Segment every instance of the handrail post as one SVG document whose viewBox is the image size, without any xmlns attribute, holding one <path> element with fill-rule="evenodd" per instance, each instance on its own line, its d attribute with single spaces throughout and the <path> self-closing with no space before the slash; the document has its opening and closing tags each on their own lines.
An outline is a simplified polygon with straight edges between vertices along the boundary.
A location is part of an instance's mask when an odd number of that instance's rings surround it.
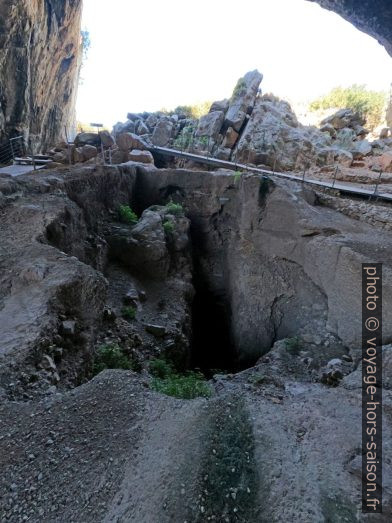
<svg viewBox="0 0 392 523">
<path fill-rule="evenodd" d="M 331 188 L 332 187 L 333 189 L 336 181 L 336 179 L 339 168 L 338 164 L 335 169 L 333 181 Z"/>
</svg>

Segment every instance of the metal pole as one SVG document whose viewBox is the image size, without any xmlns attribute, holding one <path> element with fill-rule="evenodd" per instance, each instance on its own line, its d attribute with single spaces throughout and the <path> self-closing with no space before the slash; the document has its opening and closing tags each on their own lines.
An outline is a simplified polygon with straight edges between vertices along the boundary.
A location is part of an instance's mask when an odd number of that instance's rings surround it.
<svg viewBox="0 0 392 523">
<path fill-rule="evenodd" d="M 332 185 L 332 189 L 334 187 L 337 175 L 339 168 L 338 164 L 335 169 L 333 181 Z"/>
<path fill-rule="evenodd" d="M 67 127 L 68 126 L 64 126 L 65 131 L 65 135 L 67 144 L 68 158 L 69 165 L 71 165 L 72 161 L 71 154 L 71 150 L 68 136 Z"/>
<path fill-rule="evenodd" d="M 36 169 L 36 165 L 33 149 L 31 145 L 30 147 L 32 160 L 33 168 L 34 172 Z"/>
<path fill-rule="evenodd" d="M 384 171 L 380 170 L 379 176 L 377 180 L 375 185 L 375 189 L 373 195 L 374 197 L 377 194 L 378 190 L 378 186 L 381 181 L 381 179 L 383 172 Z"/>
<path fill-rule="evenodd" d="M 106 161 L 105 163 L 105 156 L 104 147 L 102 141 L 101 142 L 101 151 L 103 163 L 105 166 Z"/>
</svg>

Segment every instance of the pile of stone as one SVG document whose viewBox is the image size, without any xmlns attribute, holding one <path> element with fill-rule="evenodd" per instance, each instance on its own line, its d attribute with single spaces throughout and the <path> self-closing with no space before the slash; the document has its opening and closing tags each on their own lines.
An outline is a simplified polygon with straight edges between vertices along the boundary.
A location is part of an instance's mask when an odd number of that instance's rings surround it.
<svg viewBox="0 0 392 523">
<path fill-rule="evenodd" d="M 114 137 L 107 131 L 102 131 L 98 133 L 83 132 L 76 136 L 73 144 L 67 144 L 65 141 L 60 143 L 48 153 L 56 163 L 63 164 L 94 163 L 102 163 L 104 154 L 105 161 L 114 164 L 119 164 L 131 161 L 141 163 L 153 164 L 154 162 L 152 155 L 147 149 L 148 145 L 142 138 L 131 132 L 123 132 Z"/>
<path fill-rule="evenodd" d="M 115 124 L 112 135 L 117 136 L 126 133 L 133 133 L 139 136 L 147 143 L 158 146 L 182 149 L 201 154 L 208 154 L 219 159 L 235 161 L 285 170 L 300 170 L 315 165 L 321 166 L 341 161 L 351 165 L 353 158 L 351 153 L 335 142 L 331 134 L 314 127 L 301 125 L 288 103 L 270 95 L 261 96 L 260 86 L 263 76 L 259 71 L 255 70 L 247 73 L 238 81 L 230 98 L 215 102 L 211 106 L 209 112 L 198 120 L 190 118 L 185 114 L 145 113 L 129 113 L 127 122 Z"/>
<path fill-rule="evenodd" d="M 392 151 L 392 144 L 391 129 L 387 128 L 381 129 L 380 135 L 379 139 L 371 142 L 366 138 L 370 131 L 364 128 L 365 119 L 351 109 L 342 109 L 324 119 L 321 123 L 320 132 L 328 133 L 332 140 L 334 145 L 343 151 L 345 158 L 340 162 L 348 166 L 366 167 L 368 166 L 373 167 L 377 170 L 381 168 L 382 170 L 392 172 L 392 162 L 390 158 Z"/>
</svg>

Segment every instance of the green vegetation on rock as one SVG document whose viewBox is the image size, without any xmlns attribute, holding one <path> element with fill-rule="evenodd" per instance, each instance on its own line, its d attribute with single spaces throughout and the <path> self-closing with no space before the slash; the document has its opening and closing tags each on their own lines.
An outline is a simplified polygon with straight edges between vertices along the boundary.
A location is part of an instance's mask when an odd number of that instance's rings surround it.
<svg viewBox="0 0 392 523">
<path fill-rule="evenodd" d="M 138 222 L 138 218 L 136 214 L 131 208 L 130 206 L 126 205 L 121 205 L 119 208 L 118 212 L 120 221 L 124 223 L 131 224 L 135 224 Z"/>
<path fill-rule="evenodd" d="M 116 344 L 106 344 L 99 347 L 97 351 L 94 359 L 93 368 L 93 374 L 95 375 L 106 369 L 117 369 L 134 370 L 134 365 L 132 361 L 126 356 L 121 348 Z"/>
<path fill-rule="evenodd" d="M 211 394 L 211 390 L 203 375 L 199 372 L 189 371 L 182 374 L 177 373 L 172 364 L 163 359 L 159 358 L 151 361 L 149 365 L 150 372 L 154 377 L 151 386 L 153 390 L 171 396 L 182 399 L 193 399 L 197 397 L 209 397 Z"/>
<path fill-rule="evenodd" d="M 309 107 L 311 111 L 348 108 L 353 110 L 366 119 L 367 125 L 371 130 L 381 124 L 384 118 L 387 99 L 387 93 L 376 91 L 366 89 L 365 85 L 355 84 L 347 88 L 337 87 L 331 90 L 328 94 L 317 99 L 312 102 Z"/>
<path fill-rule="evenodd" d="M 131 320 L 135 319 L 136 315 L 136 310 L 134 307 L 130 306 L 124 306 L 122 309 L 122 314 L 123 318 L 128 319 L 126 320 Z"/>
<path fill-rule="evenodd" d="M 184 211 L 184 210 L 181 204 L 176 203 L 171 200 L 165 205 L 167 212 L 176 216 L 178 216 L 183 215 Z"/>
</svg>

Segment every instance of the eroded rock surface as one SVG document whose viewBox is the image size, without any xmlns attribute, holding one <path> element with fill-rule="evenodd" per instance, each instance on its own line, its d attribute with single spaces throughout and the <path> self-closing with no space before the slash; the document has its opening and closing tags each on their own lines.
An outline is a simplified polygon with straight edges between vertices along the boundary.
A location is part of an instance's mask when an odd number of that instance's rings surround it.
<svg viewBox="0 0 392 523">
<path fill-rule="evenodd" d="M 16 3 L 5 0 L 0 1 L 0 141 L 13 136 L 23 135 L 37 149 L 53 145 L 64 137 L 64 125 L 72 132 L 75 121 L 74 111 L 81 57 L 81 42 L 80 27 L 82 0 L 49 0 L 38 2 L 23 0 Z"/>
<path fill-rule="evenodd" d="M 391 300 L 391 211 L 387 205 L 361 203 L 312 190 L 300 184 L 225 171 L 211 172 L 155 168 L 131 163 L 122 166 L 85 168 L 0 179 L 1 284 L 0 307 L 0 372 L 1 418 L 0 457 L 4 473 L 0 482 L 1 509 L 10 523 L 26 519 L 55 521 L 54 511 L 67 521 L 204 521 L 208 518 L 255 523 L 264 519 L 280 521 L 367 521 L 360 514 L 360 447 L 361 441 L 360 322 L 361 264 L 374 255 L 383 263 L 383 296 L 386 304 Z M 224 352 L 250 368 L 235 374 L 214 371 L 212 399 L 178 400 L 151 391 L 148 359 L 164 354 L 188 367 L 191 347 L 212 366 L 215 351 L 224 362 Z M 126 354 L 140 364 L 138 371 L 105 371 L 91 380 L 91 361 L 99 345 L 114 343 L 122 346 Z M 385 346 L 384 449 L 387 454 L 391 446 L 390 346 Z M 392 485 L 390 463 L 384 462 L 384 513 L 377 521 L 390 521 Z M 128 203 L 138 214 L 138 223 L 120 224 L 118 207 Z M 392 339 L 390 309 L 384 309 L 384 340 Z M 205 297 L 199 309 L 191 324 L 191 303 Z M 123 307 L 132 308 L 133 319 L 124 318 Z M 228 331 L 222 340 L 222 318 L 226 319 Z"/>
</svg>

